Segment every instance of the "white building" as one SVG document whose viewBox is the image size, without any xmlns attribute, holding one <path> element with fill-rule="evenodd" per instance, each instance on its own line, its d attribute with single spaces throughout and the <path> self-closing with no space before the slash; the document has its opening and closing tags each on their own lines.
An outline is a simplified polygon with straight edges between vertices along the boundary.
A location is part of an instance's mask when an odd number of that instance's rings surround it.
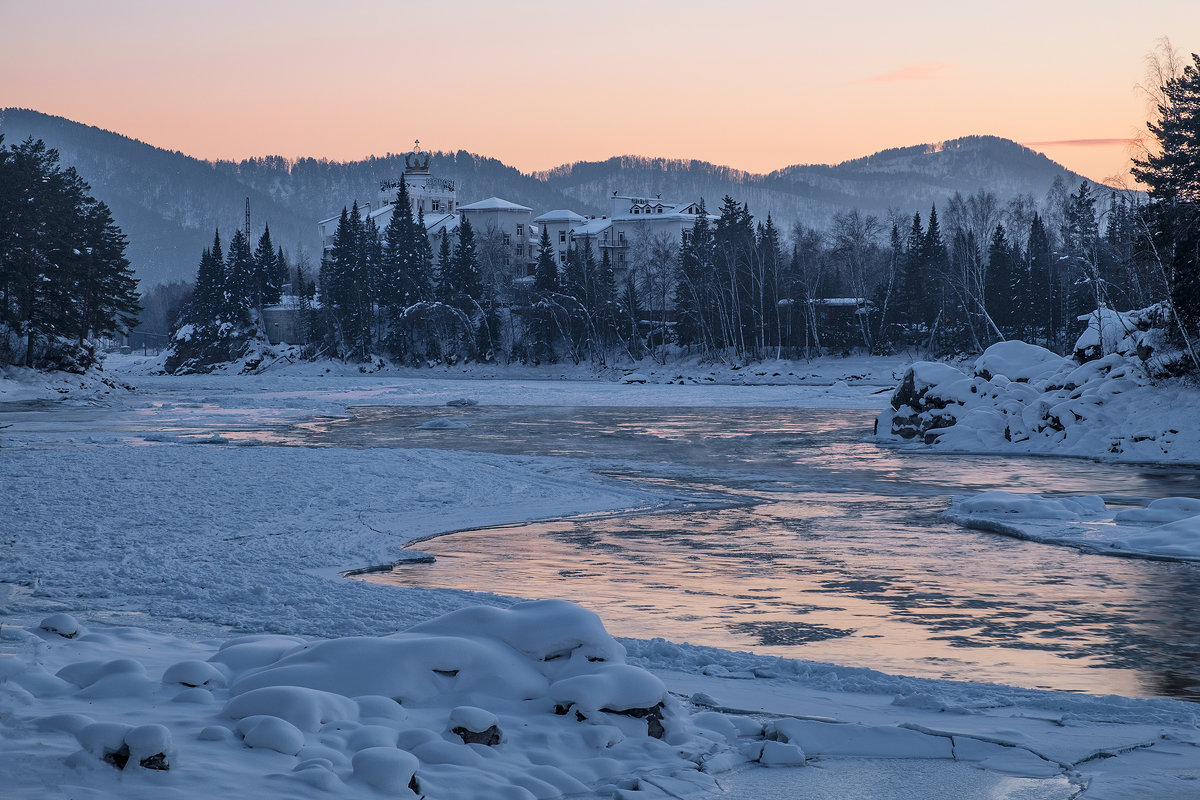
<svg viewBox="0 0 1200 800">
<path fill-rule="evenodd" d="M 568 251 L 571 246 L 571 232 L 573 228 L 581 226 L 588 222 L 588 218 L 571 210 L 563 209 L 557 209 L 545 213 L 537 217 L 532 221 L 539 226 L 547 229 L 551 244 L 554 249 L 557 261 L 560 267 L 565 264 Z"/>
<path fill-rule="evenodd" d="M 382 232 L 390 221 L 401 182 L 405 183 L 410 200 L 412 216 L 424 213 L 427 228 L 432 236 L 434 228 L 452 227 L 457 233 L 458 221 L 456 214 L 457 202 L 454 181 L 433 176 L 430 170 L 430 154 L 416 150 L 405 155 L 405 169 L 400 179 L 385 179 L 380 182 L 379 194 L 374 200 L 359 208 L 364 218 L 371 217 Z M 324 252 L 331 249 L 340 214 L 317 222 Z"/>
<path fill-rule="evenodd" d="M 540 234 L 532 220 L 532 209 L 497 197 L 459 206 L 458 211 L 462 218 L 468 220 L 472 229 L 484 271 L 499 271 L 510 279 L 522 278 L 532 274 L 537 254 L 537 244 Z"/>
</svg>

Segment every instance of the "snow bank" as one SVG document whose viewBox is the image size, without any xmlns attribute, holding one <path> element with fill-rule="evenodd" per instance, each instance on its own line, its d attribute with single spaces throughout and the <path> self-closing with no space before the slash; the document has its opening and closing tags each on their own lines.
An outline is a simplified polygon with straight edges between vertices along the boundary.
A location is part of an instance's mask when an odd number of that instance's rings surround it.
<svg viewBox="0 0 1200 800">
<path fill-rule="evenodd" d="M 1157 499 L 1146 507 L 1113 512 L 1100 497 L 1091 496 L 1050 498 L 1037 495 L 993 491 L 954 499 L 945 516 L 964 526 L 1050 544 L 1064 545 L 1099 554 L 1200 562 L 1200 500 L 1178 497 Z"/>
<path fill-rule="evenodd" d="M 967 371 L 947 364 L 913 363 L 891 398 L 891 408 L 878 417 L 879 440 L 900 443 L 914 440 L 941 450 L 968 452 L 1047 453 L 1090 457 L 1103 460 L 1200 463 L 1200 428 L 1193 423 L 1200 410 L 1200 391 L 1179 379 L 1151 379 L 1146 361 L 1162 331 L 1138 329 L 1148 312 L 1130 312 L 1116 320 L 1116 312 L 1100 310 L 1094 326 L 1085 331 L 1076 350 L 1081 359 L 1098 355 L 1102 339 L 1106 354 L 1080 363 L 1018 340 L 991 345 Z"/>
<path fill-rule="evenodd" d="M 313 787 L 338 798 L 375 797 L 380 790 L 397 797 L 488 798 L 553 798 L 593 791 L 608 795 L 646 779 L 700 792 L 716 788 L 704 768 L 726 769 L 749 760 L 729 738 L 693 723 L 689 712 L 649 671 L 624 663 L 624 652 L 593 613 L 563 600 L 520 603 L 508 609 L 470 608 L 393 635 L 300 642 L 252 636 L 216 643 L 191 643 L 130 628 L 88 632 L 70 641 L 39 625 L 21 633 L 35 639 L 71 644 L 0 660 L 0 723 L 5 733 L 6 757 L 0 767 L 6 788 L 24 797 L 49 776 L 69 794 L 71 785 L 88 786 L 87 795 L 132 797 L 309 796 Z M 140 685 L 84 694 L 78 687 L 120 672 L 154 676 Z M 72 679 L 65 684 L 45 680 L 48 667 Z M 138 660 L 104 658 L 115 652 L 136 652 Z M 170 791 L 155 774 L 170 773 Z M 205 681 L 188 687 L 178 676 Z"/>
</svg>

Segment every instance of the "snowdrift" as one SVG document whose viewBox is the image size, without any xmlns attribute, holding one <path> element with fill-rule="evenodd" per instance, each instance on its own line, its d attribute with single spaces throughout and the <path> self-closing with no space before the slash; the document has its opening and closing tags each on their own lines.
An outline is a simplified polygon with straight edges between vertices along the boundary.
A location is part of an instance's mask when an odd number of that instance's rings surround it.
<svg viewBox="0 0 1200 800">
<path fill-rule="evenodd" d="M 596 614 L 562 600 L 543 600 L 503 608 L 468 607 L 395 634 L 310 641 L 284 635 L 246 635 L 207 646 L 207 659 L 162 652 L 175 645 L 132 628 L 93 633 L 61 612 L 19 634 L 76 654 L 52 674 L 36 657 L 0 659 L 0 707 L 39 735 L 92 790 L 128 797 L 160 797 L 166 787 L 190 787 L 195 796 L 309 796 L 314 788 L 329 796 L 348 797 L 555 798 L 597 790 L 636 789 L 643 778 L 699 793 L 717 788 L 708 773 L 752 760 L 803 765 L 804 753 L 777 741 L 770 754 L 740 754 L 732 724 L 715 714 L 694 718 L 651 672 L 625 663 L 625 649 L 607 633 Z M 128 657 L 103 658 L 118 640 Z"/>
<path fill-rule="evenodd" d="M 1157 307 L 1142 311 L 1121 313 L 1103 309 L 1081 318 L 1089 323 L 1075 346 L 1075 359 L 1065 358 L 1036 345 L 1014 340 L 991 345 L 967 370 L 936 362 L 912 363 L 877 423 L 881 440 L 911 441 L 951 451 L 1056 453 L 1110 460 L 1200 462 L 1200 427 L 1194 423 L 1200 408 L 1200 392 L 1181 380 L 1159 377 L 1171 362 L 1162 359 L 1163 315 Z"/>
</svg>

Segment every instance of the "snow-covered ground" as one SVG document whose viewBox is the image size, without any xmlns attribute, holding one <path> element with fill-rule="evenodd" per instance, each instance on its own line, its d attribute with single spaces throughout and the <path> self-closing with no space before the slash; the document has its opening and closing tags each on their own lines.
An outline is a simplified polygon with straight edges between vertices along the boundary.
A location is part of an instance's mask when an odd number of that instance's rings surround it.
<svg viewBox="0 0 1200 800">
<path fill-rule="evenodd" d="M 689 499 L 595 475 L 581 461 L 428 450 L 280 447 L 288 425 L 362 404 L 437 405 L 460 400 L 494 405 L 799 406 L 881 408 L 903 361 L 806 363 L 786 385 L 742 386 L 724 371 L 706 386 L 663 373 L 629 384 L 624 374 L 545 381 L 510 370 L 483 382 L 474 375 L 337 375 L 284 369 L 253 376 L 152 376 L 148 364 L 130 356 L 76 387 L 23 372 L 0 380 L 0 400 L 39 401 L 67 390 L 65 404 L 22 402 L 0 415 L 0 477 L 6 503 L 0 540 L 0 780 L 5 797 L 539 797 L 733 797 L 1071 798 L 1200 797 L 1200 708 L 1178 701 L 1101 698 L 889 676 L 865 670 L 742 654 L 653 640 L 615 643 L 590 613 L 564 603 L 518 605 L 498 596 L 382 587 L 341 578 L 338 571 L 391 561 L 414 538 L 475 525 L 667 505 Z"/>
</svg>

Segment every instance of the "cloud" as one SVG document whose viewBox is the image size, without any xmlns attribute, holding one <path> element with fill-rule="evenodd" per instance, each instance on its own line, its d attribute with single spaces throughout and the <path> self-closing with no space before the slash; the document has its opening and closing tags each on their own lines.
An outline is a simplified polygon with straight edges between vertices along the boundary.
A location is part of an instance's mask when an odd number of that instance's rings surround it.
<svg viewBox="0 0 1200 800">
<path fill-rule="evenodd" d="M 924 82 L 951 79 L 954 75 L 947 75 L 957 69 L 956 65 L 947 63 L 916 63 L 906 65 L 892 71 L 864 78 L 859 82 L 868 83 Z"/>
<path fill-rule="evenodd" d="M 1092 138 L 1021 142 L 1024 147 L 1048 147 L 1055 146 L 1078 147 L 1093 147 L 1136 144 L 1144 140 L 1138 137 L 1133 138 Z"/>
</svg>

